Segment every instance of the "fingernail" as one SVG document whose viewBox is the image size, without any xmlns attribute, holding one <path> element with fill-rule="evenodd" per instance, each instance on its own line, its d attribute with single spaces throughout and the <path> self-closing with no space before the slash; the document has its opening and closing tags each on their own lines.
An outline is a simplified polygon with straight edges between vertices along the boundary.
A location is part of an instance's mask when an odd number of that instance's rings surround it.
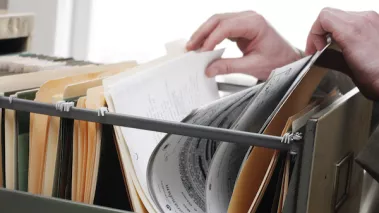
<svg viewBox="0 0 379 213">
<path fill-rule="evenodd" d="M 186 45 L 186 47 L 189 51 L 190 50 L 192 46 L 192 42 L 190 41 L 188 41 Z"/>
</svg>

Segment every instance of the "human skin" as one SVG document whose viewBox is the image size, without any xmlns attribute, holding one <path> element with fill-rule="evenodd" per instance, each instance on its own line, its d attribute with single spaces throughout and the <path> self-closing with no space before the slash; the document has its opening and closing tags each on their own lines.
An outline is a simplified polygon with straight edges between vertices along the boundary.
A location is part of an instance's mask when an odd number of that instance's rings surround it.
<svg viewBox="0 0 379 213">
<path fill-rule="evenodd" d="M 253 11 L 243 11 L 245 12 L 218 14 L 214 15 L 201 25 L 195 32 L 187 44 L 187 50 L 194 50 L 199 49 L 203 51 L 213 50 L 217 44 L 221 43 L 224 39 L 229 39 L 235 42 L 243 54 L 242 58 L 224 59 L 219 59 L 210 64 L 205 73 L 210 77 L 221 74 L 232 73 L 243 73 L 252 75 L 262 80 L 267 79 L 271 71 L 276 68 L 287 64 L 299 59 L 301 57 L 299 52 L 286 41 L 280 35 L 261 15 Z M 326 35 L 330 34 L 333 40 L 340 48 L 352 72 L 344 74 L 349 75 L 365 97 L 379 101 L 379 15 L 373 11 L 366 11 L 356 12 L 344 11 L 333 8 L 324 8 L 319 14 L 311 28 L 307 40 L 305 54 L 312 54 L 316 51 L 322 49 L 326 44 Z"/>
</svg>

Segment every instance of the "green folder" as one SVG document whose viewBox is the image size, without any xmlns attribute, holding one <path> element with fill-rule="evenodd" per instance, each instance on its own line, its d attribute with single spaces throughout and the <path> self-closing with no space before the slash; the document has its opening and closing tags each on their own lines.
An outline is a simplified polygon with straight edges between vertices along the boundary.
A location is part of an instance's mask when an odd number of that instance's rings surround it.
<svg viewBox="0 0 379 213">
<path fill-rule="evenodd" d="M 61 198 L 71 200 L 71 193 L 72 173 L 73 143 L 74 119 L 62 118 L 60 120 L 59 140 L 57 149 L 57 156 L 55 172 L 54 179 L 53 193 L 53 197 Z M 75 107 L 79 97 L 76 97 L 65 100 L 67 102 L 73 102 Z"/>
<path fill-rule="evenodd" d="M 22 111 L 16 111 L 16 126 L 17 144 L 16 148 L 17 152 L 17 189 L 21 191 L 27 191 L 28 187 L 28 177 L 29 155 L 29 137 L 30 117 L 30 113 Z M 32 89 L 34 90 L 29 90 L 18 92 L 16 93 L 16 97 L 21 99 L 34 100 L 38 89 Z"/>
</svg>

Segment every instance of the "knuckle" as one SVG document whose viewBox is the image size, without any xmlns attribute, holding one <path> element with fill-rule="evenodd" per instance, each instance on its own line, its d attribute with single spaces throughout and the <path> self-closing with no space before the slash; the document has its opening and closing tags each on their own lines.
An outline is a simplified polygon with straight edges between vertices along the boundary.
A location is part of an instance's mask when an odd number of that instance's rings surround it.
<svg viewBox="0 0 379 213">
<path fill-rule="evenodd" d="M 230 29 L 234 24 L 232 23 L 236 21 L 233 20 L 231 19 L 228 19 L 220 21 L 218 27 L 222 30 L 230 30 Z"/>
<path fill-rule="evenodd" d="M 267 20 L 260 14 L 256 13 L 253 14 L 246 20 L 251 28 L 265 28 L 268 24 Z"/>
<path fill-rule="evenodd" d="M 369 11 L 367 13 L 370 17 L 374 18 L 378 18 L 379 16 L 377 12 L 373 10 Z"/>
<path fill-rule="evenodd" d="M 322 22 L 326 20 L 328 18 L 325 18 L 329 15 L 330 11 L 330 8 L 326 7 L 327 8 L 323 8 L 319 14 L 319 18 L 320 22 Z"/>
<path fill-rule="evenodd" d="M 221 18 L 221 14 L 215 14 L 211 16 L 208 20 L 209 21 L 219 21 Z"/>
<path fill-rule="evenodd" d="M 220 21 L 217 28 L 218 32 L 219 33 L 223 35 L 221 36 L 228 37 L 231 32 L 232 30 L 233 32 L 233 27 L 234 25 L 232 20 L 223 20 L 221 21 Z"/>
<path fill-rule="evenodd" d="M 255 17 L 256 21 L 260 24 L 266 24 L 267 23 L 265 18 L 263 18 L 265 17 L 259 14 L 256 14 Z"/>
<path fill-rule="evenodd" d="M 351 35 L 355 36 L 359 36 L 362 35 L 363 27 L 363 25 L 366 23 L 360 19 L 352 21 L 350 27 L 351 27 L 351 31 L 352 31 Z"/>
<path fill-rule="evenodd" d="M 323 7 L 325 8 L 322 8 L 319 14 L 320 18 L 321 16 L 325 16 L 325 13 L 329 13 L 331 9 L 332 8 L 327 7 Z"/>
<path fill-rule="evenodd" d="M 321 23 L 322 22 L 328 21 L 328 17 L 330 17 L 330 14 L 334 12 L 336 10 L 333 8 L 329 7 L 325 7 L 320 11 L 319 15 L 319 19 Z"/>
<path fill-rule="evenodd" d="M 330 12 L 336 10 L 334 8 L 330 7 L 324 7 L 321 11 L 320 13 Z"/>
<path fill-rule="evenodd" d="M 350 22 L 350 26 L 353 34 L 351 35 L 360 36 L 362 35 L 364 30 L 368 23 L 369 24 L 371 21 L 366 14 L 363 16 L 358 16 L 360 15 L 354 16 Z"/>
<path fill-rule="evenodd" d="M 252 10 L 247 10 L 242 13 L 245 13 L 251 15 L 257 14 L 258 13 Z"/>
<path fill-rule="evenodd" d="M 368 11 L 364 13 L 364 18 L 365 16 L 366 21 L 372 22 L 376 22 L 379 21 L 379 16 L 377 12 L 373 11 Z"/>
</svg>

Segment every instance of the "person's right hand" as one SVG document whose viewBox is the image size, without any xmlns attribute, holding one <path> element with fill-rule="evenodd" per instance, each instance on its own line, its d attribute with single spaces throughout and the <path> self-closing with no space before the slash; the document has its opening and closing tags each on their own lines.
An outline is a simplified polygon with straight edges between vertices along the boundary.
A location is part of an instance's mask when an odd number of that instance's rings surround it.
<svg viewBox="0 0 379 213">
<path fill-rule="evenodd" d="M 325 8 L 320 13 L 317 19 L 314 23 L 308 37 L 306 51 L 307 54 L 313 54 L 316 50 L 320 50 L 326 45 L 325 34 L 331 34 L 333 39 L 340 48 L 345 58 L 353 73 L 347 73 L 352 79 L 362 93 L 367 97 L 374 100 L 379 100 L 379 16 L 375 11 L 355 12 L 348 12 L 331 8 Z"/>
<path fill-rule="evenodd" d="M 300 54 L 275 31 L 261 15 L 251 11 L 244 12 L 220 14 L 213 16 L 202 25 L 192 36 L 187 45 L 187 50 L 195 50 L 199 49 L 203 51 L 209 51 L 214 49 L 216 45 L 220 43 L 225 39 L 229 39 L 236 42 L 243 54 L 243 58 L 231 59 L 220 59 L 210 64 L 205 73 L 210 77 L 220 74 L 235 73 L 241 73 L 250 74 L 261 80 L 267 79 L 273 69 L 283 66 L 300 58 Z"/>
</svg>

